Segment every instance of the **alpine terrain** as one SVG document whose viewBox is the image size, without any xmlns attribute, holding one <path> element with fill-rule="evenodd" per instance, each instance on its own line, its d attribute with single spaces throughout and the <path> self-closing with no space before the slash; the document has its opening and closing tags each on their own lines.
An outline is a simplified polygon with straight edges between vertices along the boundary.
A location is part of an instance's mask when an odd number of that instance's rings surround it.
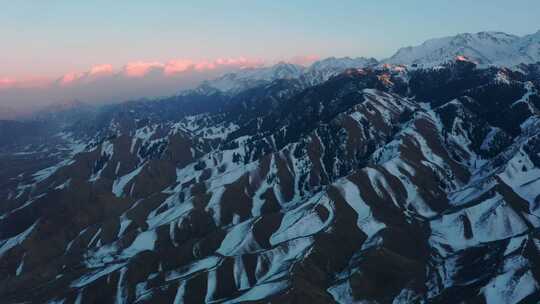
<svg viewBox="0 0 540 304">
<path fill-rule="evenodd" d="M 196 89 L 158 100 L 134 101 L 100 107 L 79 107 L 43 114 L 32 120 L 0 122 L 0 303 L 494 303 L 540 303 L 540 62 L 540 34 L 518 37 L 492 31 L 431 40 L 417 47 L 401 49 L 394 56 L 380 62 L 371 58 L 328 58 L 306 67 L 285 63 L 263 68 L 245 69 L 204 83 Z"/>
</svg>

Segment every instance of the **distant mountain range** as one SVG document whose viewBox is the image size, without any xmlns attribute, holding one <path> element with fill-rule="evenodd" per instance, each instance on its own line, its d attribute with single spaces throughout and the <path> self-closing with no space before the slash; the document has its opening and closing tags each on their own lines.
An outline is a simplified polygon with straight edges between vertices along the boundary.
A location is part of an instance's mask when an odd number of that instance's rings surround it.
<svg viewBox="0 0 540 304">
<path fill-rule="evenodd" d="M 323 82 L 347 69 L 371 67 L 384 64 L 403 65 L 410 67 L 435 67 L 459 58 L 472 61 L 480 67 L 488 65 L 510 67 L 525 63 L 534 63 L 540 61 L 540 30 L 537 33 L 521 37 L 500 32 L 481 32 L 473 34 L 466 33 L 453 36 L 428 40 L 420 45 L 401 48 L 391 57 L 379 61 L 374 58 L 367 58 L 363 57 L 353 58 L 348 57 L 338 58 L 332 57 L 317 61 L 308 67 L 283 62 L 267 67 L 247 69 L 225 75 L 216 79 L 204 82 L 197 90 L 202 91 L 218 90 L 224 92 L 236 92 L 278 79 L 297 79 L 306 85 L 314 85 Z"/>
<path fill-rule="evenodd" d="M 216 79 L 204 82 L 199 88 L 216 89 L 225 92 L 238 92 L 264 83 L 268 83 L 278 79 L 299 79 L 305 86 L 314 85 L 323 82 L 349 68 L 359 68 L 378 65 L 378 61 L 373 58 L 363 58 L 365 57 L 353 58 L 346 57 L 340 58 L 331 57 L 316 62 L 308 67 L 289 63 L 281 62 L 270 67 L 252 68 L 243 70 L 233 73 L 229 73 Z"/>
</svg>

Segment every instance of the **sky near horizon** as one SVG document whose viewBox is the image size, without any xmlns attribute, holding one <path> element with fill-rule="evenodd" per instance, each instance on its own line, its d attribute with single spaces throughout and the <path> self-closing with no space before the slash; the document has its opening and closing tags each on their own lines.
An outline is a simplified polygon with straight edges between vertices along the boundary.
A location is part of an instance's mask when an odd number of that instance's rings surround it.
<svg viewBox="0 0 540 304">
<path fill-rule="evenodd" d="M 0 1 L 0 118 L 13 116 L 55 103 L 77 100 L 89 102 L 116 102 L 131 98 L 169 95 L 181 89 L 192 87 L 201 81 L 235 69 L 273 63 L 282 60 L 306 65 L 317 59 L 331 56 L 372 57 L 382 59 L 390 56 L 401 47 L 420 44 L 427 39 L 453 35 L 464 32 L 499 31 L 519 35 L 530 34 L 540 30 L 540 1 L 536 0 L 463 0 L 445 1 L 415 0 L 403 1 L 347 0 L 333 1 L 311 0 L 280 1 L 216 0 L 151 1 L 135 0 L 102 0 L 84 1 L 50 0 Z"/>
<path fill-rule="evenodd" d="M 29 0 L 3 2 L 0 12 L 0 36 L 2 40 L 2 50 L 0 58 L 0 77 L 22 78 L 59 76 L 69 72 L 85 71 L 96 65 L 110 64 L 115 68 L 135 61 L 162 62 L 175 59 L 187 59 L 195 61 L 212 60 L 219 58 L 244 58 L 273 61 L 308 55 L 324 56 L 370 56 L 380 59 L 389 56 L 402 46 L 415 45 L 427 39 L 460 33 L 494 30 L 520 35 L 533 33 L 540 29 L 540 0 L 519 0 L 431 1 L 423 0 L 401 1 L 320 1 L 316 0 L 276 1 L 204 1 L 141 1 L 93 1 Z"/>
</svg>

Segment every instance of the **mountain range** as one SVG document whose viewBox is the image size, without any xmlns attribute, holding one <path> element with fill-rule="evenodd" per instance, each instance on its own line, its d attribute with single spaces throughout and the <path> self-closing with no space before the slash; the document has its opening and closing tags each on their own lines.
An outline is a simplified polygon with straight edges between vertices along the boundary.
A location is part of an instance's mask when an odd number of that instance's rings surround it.
<svg viewBox="0 0 540 304">
<path fill-rule="evenodd" d="M 255 68 L 250 68 L 232 73 L 228 73 L 216 79 L 206 81 L 196 90 L 218 90 L 224 92 L 230 92 L 234 93 L 279 79 L 299 79 L 303 85 L 310 86 L 321 83 L 338 74 L 350 68 L 360 68 L 374 66 L 378 64 L 377 60 L 373 58 L 363 58 L 365 57 L 353 58 L 346 57 L 340 58 L 330 57 L 315 62 L 308 67 L 289 63 L 281 62 L 269 67 Z"/>
<path fill-rule="evenodd" d="M 402 49 L 385 61 L 366 58 L 328 58 L 306 67 L 283 63 L 269 67 L 241 70 L 204 83 L 198 88 L 155 100 L 140 100 L 98 107 L 76 107 L 45 113 L 30 121 L 0 121 L 0 297 L 3 303 L 539 303 L 540 297 L 540 66 L 538 55 L 538 34 L 522 37 L 488 32 L 431 40 L 417 47 Z"/>
<path fill-rule="evenodd" d="M 420 45 L 407 47 L 399 49 L 393 56 L 379 61 L 374 58 L 367 58 L 363 57 L 353 58 L 346 57 L 340 58 L 331 57 L 315 62 L 308 67 L 289 63 L 281 62 L 272 66 L 259 68 L 249 68 L 235 72 L 226 74 L 214 80 L 205 81 L 197 90 L 201 92 L 205 90 L 216 90 L 235 93 L 239 91 L 278 79 L 298 79 L 307 86 L 318 84 L 350 68 L 362 68 L 380 66 L 386 64 L 407 66 L 411 68 L 429 68 L 439 66 L 453 61 L 457 58 L 473 62 L 480 67 L 497 66 L 502 67 L 515 68 L 521 64 L 531 64 L 540 61 L 540 30 L 534 34 L 526 35 L 521 37 L 500 32 L 479 32 L 474 34 L 466 33 L 453 36 L 433 39 L 426 41 Z"/>
<path fill-rule="evenodd" d="M 414 65 L 424 67 L 430 67 L 439 65 L 458 56 L 464 56 L 482 66 L 486 66 L 490 65 L 510 67 L 524 63 L 534 63 L 540 61 L 540 31 L 533 34 L 522 36 L 522 37 L 501 32 L 481 32 L 473 34 L 465 33 L 454 36 L 429 40 L 418 46 L 402 48 L 398 50 L 396 54 L 385 60 L 385 63 Z"/>
</svg>

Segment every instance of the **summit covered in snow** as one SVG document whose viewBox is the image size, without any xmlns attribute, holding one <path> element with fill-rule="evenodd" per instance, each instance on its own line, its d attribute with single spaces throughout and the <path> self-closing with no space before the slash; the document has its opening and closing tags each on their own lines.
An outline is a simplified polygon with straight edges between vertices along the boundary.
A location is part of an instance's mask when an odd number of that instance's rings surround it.
<svg viewBox="0 0 540 304">
<path fill-rule="evenodd" d="M 452 36 L 430 39 L 420 45 L 400 48 L 393 56 L 379 61 L 375 58 L 359 57 L 329 57 L 315 62 L 309 66 L 305 66 L 284 62 L 269 66 L 248 68 L 226 74 L 215 79 L 205 81 L 195 91 L 202 93 L 213 93 L 217 91 L 235 93 L 280 79 L 296 79 L 305 87 L 319 84 L 349 69 L 372 67 L 389 64 L 428 68 L 438 66 L 457 60 L 470 61 L 481 67 L 495 66 L 504 67 L 512 67 L 522 64 L 531 64 L 540 61 L 540 31 L 530 35 L 520 36 L 499 32 L 489 31 L 474 33 L 464 33 Z"/>
<path fill-rule="evenodd" d="M 198 89 L 200 92 L 201 88 L 207 91 L 220 90 L 218 91 L 234 93 L 279 79 L 298 79 L 306 86 L 318 84 L 323 82 L 347 69 L 354 68 L 361 68 L 378 65 L 378 61 L 373 58 L 358 57 L 356 58 L 344 57 L 340 58 L 330 57 L 315 62 L 308 67 L 291 63 L 281 62 L 271 66 L 244 69 L 236 72 L 226 74 L 218 78 L 204 82 Z"/>
<path fill-rule="evenodd" d="M 447 37 L 431 39 L 417 46 L 410 46 L 399 49 L 394 55 L 382 61 L 386 63 L 413 65 L 428 67 L 436 66 L 446 62 L 450 61 L 459 56 L 463 56 L 480 65 L 489 66 L 487 65 L 505 66 L 509 67 L 524 63 L 534 63 L 540 60 L 540 31 L 526 36 L 517 36 L 500 32 L 488 31 L 490 32 L 465 33 Z"/>
</svg>

